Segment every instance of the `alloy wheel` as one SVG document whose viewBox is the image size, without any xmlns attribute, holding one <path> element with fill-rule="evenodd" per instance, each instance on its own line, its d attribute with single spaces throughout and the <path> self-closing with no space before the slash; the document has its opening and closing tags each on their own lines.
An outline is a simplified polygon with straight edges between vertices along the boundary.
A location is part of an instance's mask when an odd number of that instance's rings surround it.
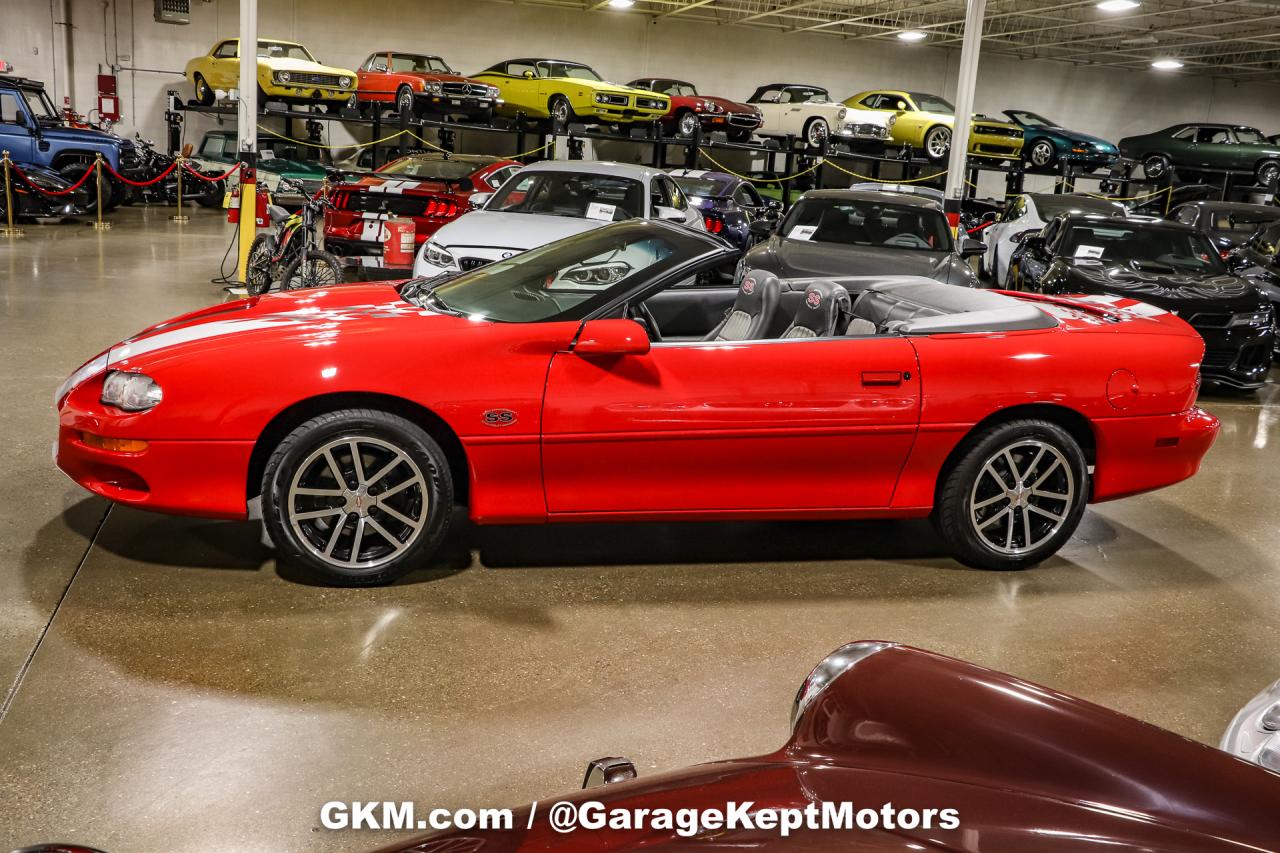
<svg viewBox="0 0 1280 853">
<path fill-rule="evenodd" d="M 371 569 L 388 563 L 412 547 L 425 528 L 431 508 L 428 488 L 422 471 L 409 454 L 389 442 L 368 436 L 342 435 L 327 442 L 312 452 L 298 467 L 290 483 L 285 510 L 287 519 L 299 541 L 312 555 L 328 564 L 344 568 Z"/>
<path fill-rule="evenodd" d="M 1271 187 L 1275 186 L 1280 175 L 1280 164 L 1273 162 L 1268 162 L 1259 168 L 1257 176 L 1260 184 L 1266 187 Z"/>
<path fill-rule="evenodd" d="M 699 122 L 697 116 L 693 113 L 686 113 L 681 116 L 678 129 L 681 136 L 688 137 L 694 136 L 697 131 Z"/>
<path fill-rule="evenodd" d="M 1167 171 L 1168 164 L 1164 157 L 1160 155 L 1154 155 L 1143 161 L 1143 166 L 1144 174 L 1147 178 L 1156 179 L 1160 178 Z"/>
<path fill-rule="evenodd" d="M 951 133 L 947 128 L 938 127 L 929 133 L 925 141 L 926 152 L 933 160 L 942 159 L 947 155 L 951 142 Z"/>
<path fill-rule="evenodd" d="M 969 519 L 974 531 L 982 542 L 994 552 L 1009 556 L 1018 556 L 1032 551 L 1056 535 L 1068 521 L 1076 495 L 1075 477 L 1066 456 L 1052 444 L 1036 439 L 1022 439 L 1005 446 L 990 456 L 981 467 L 971 489 L 969 501 Z"/>
<path fill-rule="evenodd" d="M 408 87 L 402 87 L 399 92 L 397 99 L 397 111 L 401 112 L 412 109 L 413 103 L 413 97 L 412 93 Z"/>
<path fill-rule="evenodd" d="M 1049 165 L 1053 158 L 1053 148 L 1051 144 L 1044 140 L 1040 140 L 1033 145 L 1030 152 L 1030 160 L 1034 166 L 1043 167 Z"/>
</svg>

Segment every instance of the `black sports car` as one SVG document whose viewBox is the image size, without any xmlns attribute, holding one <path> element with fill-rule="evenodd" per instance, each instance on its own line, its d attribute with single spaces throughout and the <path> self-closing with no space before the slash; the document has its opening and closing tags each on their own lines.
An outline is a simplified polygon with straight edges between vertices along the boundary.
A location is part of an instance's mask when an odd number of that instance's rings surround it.
<svg viewBox="0 0 1280 853">
<path fill-rule="evenodd" d="M 1195 328 L 1205 340 L 1206 351 L 1200 368 L 1204 382 L 1242 390 L 1254 390 L 1264 384 L 1275 340 L 1273 306 L 1254 281 L 1232 273 L 1206 236 L 1188 225 L 1165 221 L 1137 221 L 1082 214 L 1063 214 L 1050 221 L 1040 233 L 1025 235 L 1010 261 L 1008 284 L 1012 289 L 1054 294 L 1093 294 L 1117 300 L 1134 300 L 1178 315 Z"/>
<path fill-rule="evenodd" d="M 859 188 L 846 190 L 815 190 L 802 196 L 768 237 L 745 254 L 739 268 L 770 271 L 784 279 L 836 276 L 917 275 L 956 285 L 977 287 L 978 281 L 966 258 L 984 253 L 984 243 L 962 236 L 957 247 L 942 211 L 941 203 L 934 195 L 893 190 Z M 753 230 L 764 231 L 764 226 L 753 226 Z"/>
<path fill-rule="evenodd" d="M 1192 226 L 1206 234 L 1224 257 L 1234 248 L 1244 243 L 1267 226 L 1280 220 L 1280 207 L 1275 206 L 1223 201 L 1202 200 L 1197 202 L 1182 204 L 1170 212 L 1168 218 Z"/>
<path fill-rule="evenodd" d="M 1280 316 L 1280 220 L 1257 231 L 1254 236 L 1233 251 L 1227 261 L 1236 273 L 1247 277 L 1255 282 L 1272 303 L 1274 311 Z M 1280 361 L 1280 331 L 1278 331 L 1275 354 L 1276 359 Z"/>
<path fill-rule="evenodd" d="M 21 176 L 15 171 L 11 176 L 10 183 L 13 200 L 15 219 L 44 219 L 55 220 L 77 215 L 83 213 L 89 201 L 88 182 L 69 194 L 65 192 L 73 184 L 57 172 L 31 163 L 16 164 Z M 6 216 L 4 188 L 0 185 L 0 221 Z M 49 196 L 50 192 L 63 194 Z"/>
<path fill-rule="evenodd" d="M 777 200 L 763 198 L 750 182 L 723 172 L 682 169 L 676 169 L 669 172 L 693 206 L 701 210 L 706 231 L 721 237 L 738 248 L 747 249 L 755 239 L 750 231 L 750 223 L 758 221 L 776 223 L 783 207 Z"/>
</svg>

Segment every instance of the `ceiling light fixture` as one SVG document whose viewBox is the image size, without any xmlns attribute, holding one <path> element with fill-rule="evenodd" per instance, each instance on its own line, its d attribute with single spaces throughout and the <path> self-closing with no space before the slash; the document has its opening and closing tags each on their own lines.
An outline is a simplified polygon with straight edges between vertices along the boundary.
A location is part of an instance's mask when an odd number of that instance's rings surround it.
<svg viewBox="0 0 1280 853">
<path fill-rule="evenodd" d="M 1151 62 L 1151 67 L 1160 70 L 1176 70 L 1184 67 L 1184 63 L 1173 59 L 1162 59 Z"/>
<path fill-rule="evenodd" d="M 608 0 L 608 6 L 612 8 L 621 9 L 629 8 L 635 5 L 635 0 Z"/>
<path fill-rule="evenodd" d="M 918 30 L 905 30 L 897 33 L 897 38 L 904 41 L 915 42 L 923 40 L 928 37 L 926 32 Z"/>
<path fill-rule="evenodd" d="M 1103 0 L 1097 4 L 1097 8 L 1105 12 L 1118 12 L 1127 11 L 1138 7 L 1142 4 L 1136 0 Z"/>
</svg>

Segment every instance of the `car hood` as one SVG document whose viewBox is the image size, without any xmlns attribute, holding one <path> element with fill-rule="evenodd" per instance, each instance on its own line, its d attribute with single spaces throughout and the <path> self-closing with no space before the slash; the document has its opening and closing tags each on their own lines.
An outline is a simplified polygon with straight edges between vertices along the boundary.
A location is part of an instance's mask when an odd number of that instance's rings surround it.
<svg viewBox="0 0 1280 853">
<path fill-rule="evenodd" d="M 1100 137 L 1056 126 L 1040 128 L 1023 128 L 1024 132 L 1041 131 L 1057 136 L 1070 143 L 1079 143 L 1089 145 L 1106 150 L 1116 150 L 1116 145 Z"/>
<path fill-rule="evenodd" d="M 41 134 L 45 140 L 86 144 L 101 147 L 117 147 L 121 148 L 132 147 L 123 140 L 113 134 L 91 129 L 82 129 L 57 126 L 42 126 Z"/>
<path fill-rule="evenodd" d="M 324 65 L 320 63 L 306 60 L 291 58 L 277 58 L 273 59 L 259 58 L 258 65 L 260 69 L 264 68 L 274 71 L 299 71 L 334 74 L 341 76 L 347 76 L 355 80 L 357 75 L 355 71 L 338 67 Z"/>
<path fill-rule="evenodd" d="M 522 251 L 600 227 L 608 223 L 602 220 L 561 216 L 476 210 L 467 213 L 436 231 L 431 240 L 445 247 L 473 247 L 506 248 Z"/>
<path fill-rule="evenodd" d="M 1190 307 L 1201 307 L 1224 311 L 1253 311 L 1265 307 L 1266 299 L 1254 283 L 1245 278 L 1227 274 L 1198 274 L 1191 272 L 1168 272 L 1136 269 L 1126 264 L 1107 264 L 1080 259 L 1067 261 L 1067 282 L 1064 291 L 1101 292 L 1126 296 L 1169 310 L 1178 310 Z"/>
<path fill-rule="evenodd" d="M 755 107 L 743 103 L 720 97 L 698 95 L 697 99 L 713 103 L 719 106 L 727 112 L 744 113 L 756 113 Z"/>
<path fill-rule="evenodd" d="M 945 282 L 952 278 L 965 278 L 952 283 L 969 283 L 972 274 L 955 254 L 943 251 L 919 251 L 857 246 L 844 246 L 775 237 L 748 252 L 745 263 L 748 269 L 754 264 L 775 271 L 781 278 L 800 278 L 822 276 L 841 276 L 917 275 Z"/>
<path fill-rule="evenodd" d="M 427 82 L 452 82 L 467 83 L 480 82 L 456 73 L 438 72 L 426 72 L 396 71 L 394 72 L 371 72 L 375 74 L 393 74 L 397 76 L 417 78 Z"/>
</svg>

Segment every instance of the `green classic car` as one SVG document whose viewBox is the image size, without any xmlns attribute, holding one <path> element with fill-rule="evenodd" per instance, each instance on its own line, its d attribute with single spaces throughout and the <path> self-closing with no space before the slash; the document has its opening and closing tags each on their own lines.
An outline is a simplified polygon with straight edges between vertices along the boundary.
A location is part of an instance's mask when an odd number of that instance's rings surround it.
<svg viewBox="0 0 1280 853">
<path fill-rule="evenodd" d="M 664 117 L 671 107 L 668 95 L 607 82 L 587 65 L 562 60 L 523 58 L 500 62 L 471 77 L 499 88 L 502 100 L 498 114 L 514 118 L 518 112 L 535 119 L 551 119 L 561 126 L 575 120 L 604 124 L 625 124 L 650 121 Z"/>
<path fill-rule="evenodd" d="M 1280 146 L 1270 141 L 1257 129 L 1246 126 L 1210 123 L 1183 123 L 1149 134 L 1124 138 L 1119 143 L 1120 153 L 1126 158 L 1140 162 L 1147 178 L 1158 180 L 1166 176 L 1171 168 L 1188 172 L 1207 171 L 1231 171 L 1252 172 L 1260 185 L 1274 187 L 1280 176 Z"/>
<path fill-rule="evenodd" d="M 261 136 L 258 141 L 258 181 L 278 203 L 289 204 L 302 201 L 301 194 L 295 189 L 280 189 L 281 178 L 298 182 L 309 196 L 319 190 L 330 164 L 328 151 L 300 146 L 291 141 L 269 136 Z M 199 147 L 191 156 L 192 163 L 202 169 L 221 172 L 237 162 L 237 133 L 229 130 L 212 130 L 206 132 Z M 238 183 L 238 173 L 228 178 L 227 189 L 232 191 Z"/>
</svg>

